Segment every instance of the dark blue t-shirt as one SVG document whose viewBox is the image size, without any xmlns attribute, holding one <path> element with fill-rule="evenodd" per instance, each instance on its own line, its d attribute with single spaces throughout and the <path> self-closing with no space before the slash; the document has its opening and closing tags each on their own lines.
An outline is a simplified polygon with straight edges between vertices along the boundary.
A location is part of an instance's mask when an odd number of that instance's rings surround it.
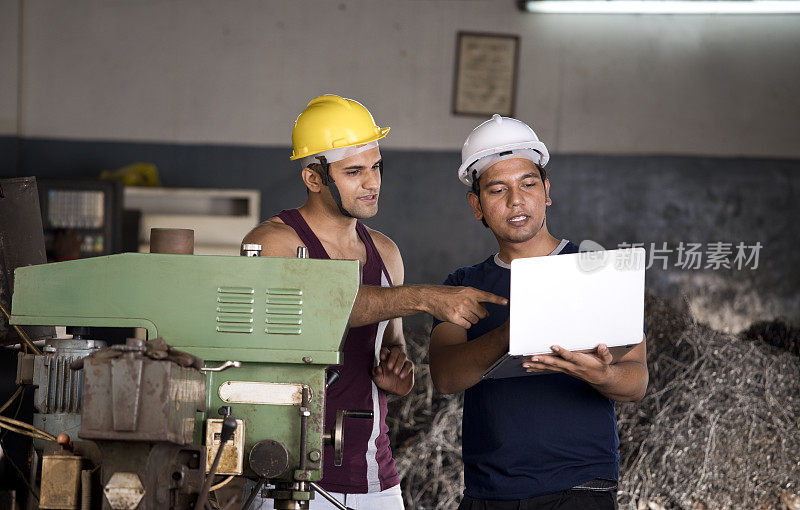
<svg viewBox="0 0 800 510">
<path fill-rule="evenodd" d="M 595 478 L 618 479 L 619 463 L 617 425 L 613 402 L 583 381 L 564 374 L 548 374 L 482 381 L 465 391 L 463 414 L 462 443 L 466 495 L 477 499 L 511 500 L 524 499 L 561 491 Z M 447 277 L 445 285 L 470 286 L 508 298 L 510 293 L 510 267 L 494 255 L 477 265 L 461 268 Z M 509 307 L 490 304 L 485 304 L 490 315 L 467 330 L 468 340 L 472 340 L 500 326 L 509 318 Z M 579 248 L 571 242 L 563 241 L 551 255 L 577 253 Z"/>
</svg>

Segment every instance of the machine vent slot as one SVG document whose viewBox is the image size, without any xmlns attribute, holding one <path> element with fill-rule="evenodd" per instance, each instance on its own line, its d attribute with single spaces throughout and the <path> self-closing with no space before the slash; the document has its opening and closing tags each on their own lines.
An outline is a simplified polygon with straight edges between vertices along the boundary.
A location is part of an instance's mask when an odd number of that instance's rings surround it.
<svg viewBox="0 0 800 510">
<path fill-rule="evenodd" d="M 220 303 L 248 304 L 253 304 L 255 299 L 251 296 L 237 295 L 224 295 L 218 294 L 217 302 Z"/>
<path fill-rule="evenodd" d="M 254 288 L 246 287 L 224 287 L 220 286 L 217 290 L 216 323 L 216 331 L 228 333 L 242 333 L 249 334 L 253 332 L 254 312 Z"/>
<path fill-rule="evenodd" d="M 216 330 L 217 332 L 238 333 L 253 333 L 253 327 L 241 325 L 227 324 L 221 323 L 217 325 Z"/>
<path fill-rule="evenodd" d="M 239 294 L 254 295 L 254 289 L 247 287 L 218 287 L 217 291 L 218 293 L 233 294 Z"/>
<path fill-rule="evenodd" d="M 266 298 L 266 320 L 265 333 L 270 334 L 283 334 L 298 335 L 302 333 L 303 291 L 300 289 L 284 288 L 268 288 Z"/>
<path fill-rule="evenodd" d="M 82 372 L 69 369 L 70 364 L 81 356 L 70 357 L 60 356 L 54 356 L 45 362 L 45 366 L 48 373 L 49 388 L 46 389 L 45 413 L 76 413 L 80 411 L 80 396 L 82 392 Z"/>
</svg>

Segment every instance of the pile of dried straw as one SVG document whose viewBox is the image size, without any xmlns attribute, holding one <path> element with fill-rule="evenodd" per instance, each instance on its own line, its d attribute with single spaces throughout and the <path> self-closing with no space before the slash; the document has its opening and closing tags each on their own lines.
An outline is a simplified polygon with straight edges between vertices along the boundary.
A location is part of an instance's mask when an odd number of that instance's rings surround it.
<svg viewBox="0 0 800 510">
<path fill-rule="evenodd" d="M 634 404 L 618 404 L 621 466 L 620 508 L 765 508 L 800 509 L 796 496 L 800 482 L 800 359 L 792 352 L 755 340 L 760 336 L 752 332 L 741 337 L 719 333 L 694 322 L 689 316 L 677 312 L 658 299 L 648 295 L 646 310 L 650 383 L 644 401 Z M 391 400 L 389 418 L 394 451 L 408 509 L 455 509 L 464 489 L 460 455 L 461 396 L 440 396 L 433 389 L 427 366 L 427 335 L 407 332 L 409 351 L 417 366 L 417 383 L 409 397 Z"/>
</svg>

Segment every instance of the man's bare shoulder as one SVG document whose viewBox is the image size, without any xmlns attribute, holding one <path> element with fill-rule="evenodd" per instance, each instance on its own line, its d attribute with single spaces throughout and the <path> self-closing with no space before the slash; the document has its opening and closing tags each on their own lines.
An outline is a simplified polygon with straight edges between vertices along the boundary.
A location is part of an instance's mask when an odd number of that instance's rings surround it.
<svg viewBox="0 0 800 510">
<path fill-rule="evenodd" d="M 299 237 L 293 228 L 283 223 L 277 216 L 269 219 L 263 222 L 251 230 L 244 238 L 242 243 L 262 244 L 262 255 L 267 256 L 288 257 L 292 257 L 296 255 L 296 247 L 303 244 Z"/>
<path fill-rule="evenodd" d="M 404 281 L 404 268 L 401 254 L 396 244 L 386 235 L 376 230 L 367 227 L 369 233 L 388 271 L 394 285 L 401 285 Z"/>
<path fill-rule="evenodd" d="M 401 255 L 398 247 L 388 236 L 377 230 L 366 227 L 371 236 L 378 250 L 382 257 L 400 257 Z"/>
</svg>

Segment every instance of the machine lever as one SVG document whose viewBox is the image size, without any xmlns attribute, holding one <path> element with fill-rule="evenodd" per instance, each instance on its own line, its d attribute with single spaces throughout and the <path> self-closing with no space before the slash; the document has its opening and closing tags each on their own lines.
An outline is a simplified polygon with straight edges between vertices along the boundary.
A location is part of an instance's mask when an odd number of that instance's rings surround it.
<svg viewBox="0 0 800 510">
<path fill-rule="evenodd" d="M 315 482 L 310 482 L 310 486 L 317 492 L 321 495 L 335 507 L 340 510 L 354 510 L 351 508 L 346 506 L 341 503 L 333 496 L 322 488 Z"/>
<path fill-rule="evenodd" d="M 340 373 L 338 370 L 334 369 L 330 369 L 327 371 L 326 378 L 326 389 L 336 382 L 340 377 Z"/>
<path fill-rule="evenodd" d="M 200 370 L 206 372 L 220 372 L 227 369 L 232 367 L 235 368 L 240 368 L 242 364 L 240 361 L 234 361 L 228 360 L 221 365 L 217 367 L 212 368 L 208 367 L 201 368 Z"/>
<path fill-rule="evenodd" d="M 362 419 L 374 419 L 374 414 L 372 410 L 346 410 L 344 413 L 345 417 L 351 418 Z"/>
</svg>

